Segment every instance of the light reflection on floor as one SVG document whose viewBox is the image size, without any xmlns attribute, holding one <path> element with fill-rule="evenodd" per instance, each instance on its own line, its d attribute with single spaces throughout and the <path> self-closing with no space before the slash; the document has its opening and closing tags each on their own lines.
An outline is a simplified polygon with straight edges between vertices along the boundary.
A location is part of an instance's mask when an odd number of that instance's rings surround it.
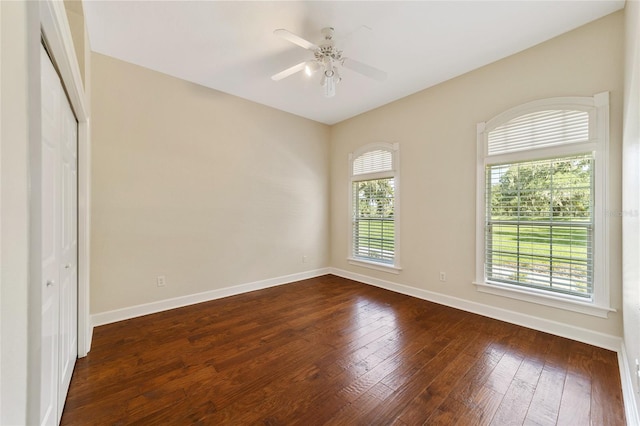
<svg viewBox="0 0 640 426">
<path fill-rule="evenodd" d="M 365 374 L 372 368 L 388 357 L 388 353 L 400 353 L 404 343 L 404 337 L 397 322 L 397 313 L 393 306 L 387 303 L 365 297 L 357 297 L 357 301 L 352 308 L 351 322 L 345 323 L 344 334 L 348 334 L 352 339 L 347 346 L 351 352 L 344 355 L 342 368 L 346 371 L 349 380 L 353 380 Z M 402 356 L 397 356 L 389 363 L 389 367 L 396 367 L 402 363 Z"/>
</svg>

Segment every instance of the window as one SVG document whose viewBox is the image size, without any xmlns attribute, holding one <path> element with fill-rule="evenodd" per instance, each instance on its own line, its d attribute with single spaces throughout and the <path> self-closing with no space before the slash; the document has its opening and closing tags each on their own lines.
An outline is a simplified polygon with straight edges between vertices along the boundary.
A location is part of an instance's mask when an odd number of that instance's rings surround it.
<svg viewBox="0 0 640 426">
<path fill-rule="evenodd" d="M 354 264 L 397 273 L 399 269 L 398 240 L 399 230 L 397 218 L 398 214 L 398 144 L 374 144 L 368 145 L 350 155 L 351 177 L 350 199 L 351 204 L 349 261 Z"/>
<path fill-rule="evenodd" d="M 593 155 L 584 155 L 486 166 L 486 219 L 485 234 L 486 248 L 485 259 L 487 280 L 515 284 L 573 295 L 588 300 L 593 294 L 593 217 L 592 213 L 593 187 Z"/>
<path fill-rule="evenodd" d="M 478 124 L 477 272 L 476 283 L 479 291 L 506 296 L 604 317 L 610 311 L 607 279 L 608 249 L 605 215 L 607 206 L 606 189 L 606 168 L 608 160 L 608 92 L 589 98 L 556 98 L 533 102 L 510 110 L 485 123 Z"/>
</svg>

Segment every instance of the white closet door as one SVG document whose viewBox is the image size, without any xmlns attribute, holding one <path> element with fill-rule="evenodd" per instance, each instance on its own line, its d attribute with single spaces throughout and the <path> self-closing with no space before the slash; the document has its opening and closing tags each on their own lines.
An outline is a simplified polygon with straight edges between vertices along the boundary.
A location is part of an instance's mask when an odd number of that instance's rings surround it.
<svg viewBox="0 0 640 426">
<path fill-rule="evenodd" d="M 42 208 L 41 212 L 42 230 L 42 307 L 41 384 L 40 425 L 58 425 L 60 420 L 77 355 L 77 123 L 64 92 L 61 82 L 45 50 L 41 48 L 42 143 Z"/>
<path fill-rule="evenodd" d="M 60 244 L 60 292 L 59 315 L 60 319 L 59 338 L 59 382 L 60 386 L 58 402 L 58 418 L 61 416 L 77 356 L 77 242 L 77 123 L 66 97 L 62 97 L 61 114 L 62 126 L 60 150 L 61 170 L 61 237 Z"/>
<path fill-rule="evenodd" d="M 58 89 L 58 77 L 46 53 L 42 47 L 41 54 L 42 131 L 42 204 L 41 209 L 42 237 L 42 310 L 41 322 L 42 331 L 41 354 L 41 384 L 40 425 L 54 425 L 58 423 L 58 370 L 59 298 L 59 253 L 61 220 L 59 212 L 61 211 L 60 188 L 60 162 L 59 158 L 60 130 L 60 109 L 62 92 Z"/>
</svg>

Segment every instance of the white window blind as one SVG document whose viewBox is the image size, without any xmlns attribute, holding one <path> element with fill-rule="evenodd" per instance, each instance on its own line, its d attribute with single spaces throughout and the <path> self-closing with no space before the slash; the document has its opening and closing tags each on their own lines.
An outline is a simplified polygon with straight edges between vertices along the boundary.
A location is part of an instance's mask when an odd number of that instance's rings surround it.
<svg viewBox="0 0 640 426">
<path fill-rule="evenodd" d="M 487 155 L 501 154 L 539 148 L 543 148 L 567 144 L 585 142 L 589 142 L 589 115 L 586 111 L 572 110 L 546 110 L 523 115 L 507 122 L 497 127 L 489 133 L 487 144 Z"/>
<path fill-rule="evenodd" d="M 394 206 L 394 178 L 386 178 L 353 182 L 353 225 L 352 229 L 353 235 L 353 257 L 383 263 L 393 264 L 395 253 L 395 229 Z"/>
<path fill-rule="evenodd" d="M 487 280 L 547 290 L 590 299 L 593 292 L 593 237 L 594 233 L 593 206 L 593 155 L 587 155 L 486 166 L 486 188 L 485 267 Z"/>
<path fill-rule="evenodd" d="M 398 180 L 396 173 L 398 148 L 397 144 L 378 143 L 365 146 L 351 157 L 351 222 L 350 249 L 349 260 L 365 266 L 381 266 L 390 270 L 398 270 L 398 226 L 396 219 Z"/>
<path fill-rule="evenodd" d="M 393 156 L 392 152 L 385 150 L 373 150 L 364 153 L 356 158 L 353 162 L 352 175 L 360 175 L 393 170 Z"/>
</svg>

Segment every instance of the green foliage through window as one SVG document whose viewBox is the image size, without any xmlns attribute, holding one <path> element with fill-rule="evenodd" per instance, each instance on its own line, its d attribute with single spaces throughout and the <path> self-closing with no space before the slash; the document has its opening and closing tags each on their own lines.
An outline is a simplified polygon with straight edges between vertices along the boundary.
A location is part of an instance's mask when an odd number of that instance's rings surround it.
<svg viewBox="0 0 640 426">
<path fill-rule="evenodd" d="M 395 233 L 394 210 L 394 178 L 386 178 L 353 182 L 353 255 L 357 257 L 392 264 L 394 259 Z"/>
<path fill-rule="evenodd" d="M 592 293 L 593 235 L 593 155 L 582 155 L 562 158 L 486 166 L 487 219 L 485 232 L 486 250 L 486 275 L 490 280 L 556 291 L 582 297 L 590 297 Z"/>
</svg>

